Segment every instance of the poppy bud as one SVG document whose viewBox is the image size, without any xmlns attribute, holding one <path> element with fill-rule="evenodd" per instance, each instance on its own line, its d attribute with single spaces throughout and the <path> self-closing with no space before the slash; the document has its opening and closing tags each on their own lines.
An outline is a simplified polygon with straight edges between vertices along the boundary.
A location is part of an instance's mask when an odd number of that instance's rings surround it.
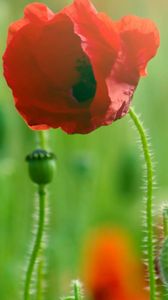
<svg viewBox="0 0 168 300">
<path fill-rule="evenodd" d="M 29 174 L 32 181 L 38 184 L 47 184 L 51 182 L 54 174 L 54 172 L 56 165 L 56 157 L 53 153 L 40 149 L 34 150 L 31 154 L 27 155 L 26 160 L 29 164 Z"/>
</svg>

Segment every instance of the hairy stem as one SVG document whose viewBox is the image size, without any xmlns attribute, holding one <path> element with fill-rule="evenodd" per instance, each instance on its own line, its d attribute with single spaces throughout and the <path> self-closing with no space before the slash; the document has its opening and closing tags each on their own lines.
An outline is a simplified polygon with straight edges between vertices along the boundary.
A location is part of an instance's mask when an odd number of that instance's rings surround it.
<svg viewBox="0 0 168 300">
<path fill-rule="evenodd" d="M 168 207 L 165 207 L 163 211 L 163 226 L 164 236 L 165 238 L 168 237 Z"/>
<path fill-rule="evenodd" d="M 131 107 L 129 113 L 129 114 L 139 134 L 144 156 L 146 166 L 147 178 L 146 197 L 147 201 L 146 206 L 147 231 L 147 241 L 148 263 L 149 276 L 150 292 L 150 300 L 155 300 L 156 298 L 156 293 L 155 272 L 154 262 L 153 231 L 153 216 L 152 211 L 153 189 L 153 169 L 151 156 L 149 148 L 148 140 L 144 129 L 142 124 L 137 115 Z"/>
<path fill-rule="evenodd" d="M 35 240 L 35 241 L 31 255 L 26 274 L 25 288 L 24 293 L 24 300 L 26 300 L 30 299 L 30 289 L 32 278 L 33 273 L 41 247 L 45 222 L 45 195 L 46 197 L 45 189 L 43 185 L 40 185 L 38 190 L 39 200 L 39 216 L 37 234 Z"/>
<path fill-rule="evenodd" d="M 37 300 L 42 300 L 43 298 L 43 272 L 44 266 L 43 255 L 43 251 L 41 251 L 41 253 L 39 255 L 38 265 L 37 272 L 37 298 L 36 296 Z"/>
<path fill-rule="evenodd" d="M 74 300 L 81 300 L 82 298 L 81 291 L 81 287 L 79 281 L 75 280 L 77 281 L 74 281 L 73 285 L 74 293 Z"/>
</svg>

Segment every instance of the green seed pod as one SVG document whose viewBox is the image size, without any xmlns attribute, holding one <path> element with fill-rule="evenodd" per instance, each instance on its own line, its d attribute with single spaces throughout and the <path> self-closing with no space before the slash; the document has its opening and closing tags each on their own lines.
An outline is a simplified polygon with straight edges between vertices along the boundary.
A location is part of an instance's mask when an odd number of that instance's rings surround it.
<svg viewBox="0 0 168 300">
<path fill-rule="evenodd" d="M 28 162 L 29 166 L 29 174 L 32 181 L 37 184 L 47 184 L 51 182 L 52 181 L 56 165 L 56 156 L 52 153 L 46 151 L 44 150 L 38 149 L 34 151 L 31 154 L 27 155 L 26 160 Z"/>
<path fill-rule="evenodd" d="M 163 243 L 160 254 L 159 261 L 159 268 L 160 270 L 161 278 L 164 284 L 168 287 L 168 238 L 166 238 Z"/>
</svg>

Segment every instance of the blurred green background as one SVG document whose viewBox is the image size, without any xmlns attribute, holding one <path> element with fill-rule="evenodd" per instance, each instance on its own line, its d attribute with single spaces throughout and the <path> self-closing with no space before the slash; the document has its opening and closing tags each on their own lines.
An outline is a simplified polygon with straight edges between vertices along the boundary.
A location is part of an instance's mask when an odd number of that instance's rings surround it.
<svg viewBox="0 0 168 300">
<path fill-rule="evenodd" d="M 47 252 L 48 260 L 48 268 L 47 277 L 49 284 L 47 288 L 47 300 L 58 299 L 59 295 L 64 295 L 69 288 L 69 283 L 71 279 L 82 276 L 81 271 L 82 251 L 86 237 L 92 229 L 100 226 L 118 224 L 127 228 L 134 237 L 136 242 L 140 241 L 141 237 L 139 228 L 143 193 L 141 188 L 143 184 L 142 173 L 142 164 L 139 154 L 136 135 L 128 116 L 108 127 L 103 127 L 88 135 L 77 135 L 69 136 L 59 130 L 50 130 L 50 141 L 51 147 L 58 157 L 57 173 L 50 188 L 49 206 L 51 210 L 49 228 L 49 240 Z M 14 108 L 11 92 L 7 86 L 2 74 L 2 62 L 0 68 L 0 205 L 0 299 L 4 300 L 19 299 L 19 292 L 22 288 L 22 282 L 24 278 L 24 267 L 32 233 L 32 225 L 33 221 L 32 214 L 34 210 L 34 193 L 36 189 L 30 181 L 27 174 L 27 167 L 24 157 L 35 148 L 35 133 L 29 129 Z M 158 209 L 161 202 L 166 201 L 168 197 L 168 67 L 167 59 L 168 47 L 168 23 L 167 18 L 168 4 L 167 0 L 143 0 L 139 1 L 131 0 L 95 0 L 94 3 L 98 10 L 106 12 L 116 20 L 124 15 L 133 14 L 153 19 L 158 25 L 161 35 L 161 47 L 157 56 L 148 66 L 148 77 L 142 79 L 134 96 L 134 106 L 142 118 L 151 138 L 156 165 L 155 164 L 157 188 L 155 192 L 155 204 Z M 0 0 L 0 57 L 5 49 L 8 24 L 22 17 L 24 6 L 30 2 L 26 0 Z M 45 3 L 56 12 L 70 2 L 62 0 L 46 0 Z"/>
</svg>

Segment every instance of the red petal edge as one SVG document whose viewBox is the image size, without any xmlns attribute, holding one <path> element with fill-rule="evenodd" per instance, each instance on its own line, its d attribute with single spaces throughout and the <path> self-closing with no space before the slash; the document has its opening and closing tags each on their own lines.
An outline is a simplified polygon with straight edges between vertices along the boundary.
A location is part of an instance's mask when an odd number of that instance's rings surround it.
<svg viewBox="0 0 168 300">
<path fill-rule="evenodd" d="M 46 5 L 39 3 L 33 3 L 26 6 L 24 12 L 24 17 L 21 19 L 13 23 L 9 26 L 7 42 L 7 44 L 9 44 L 17 33 L 25 26 L 29 24 L 31 22 L 46 22 L 52 19 L 55 15 Z"/>
<path fill-rule="evenodd" d="M 132 66 L 133 64 L 138 68 L 140 76 L 146 75 L 146 67 L 149 60 L 156 55 L 157 50 L 160 44 L 160 39 L 159 32 L 154 22 L 149 19 L 143 19 L 139 17 L 135 16 L 125 16 L 120 21 L 116 22 L 116 27 L 118 30 L 122 39 L 125 48 L 129 57 L 129 62 Z"/>
</svg>

